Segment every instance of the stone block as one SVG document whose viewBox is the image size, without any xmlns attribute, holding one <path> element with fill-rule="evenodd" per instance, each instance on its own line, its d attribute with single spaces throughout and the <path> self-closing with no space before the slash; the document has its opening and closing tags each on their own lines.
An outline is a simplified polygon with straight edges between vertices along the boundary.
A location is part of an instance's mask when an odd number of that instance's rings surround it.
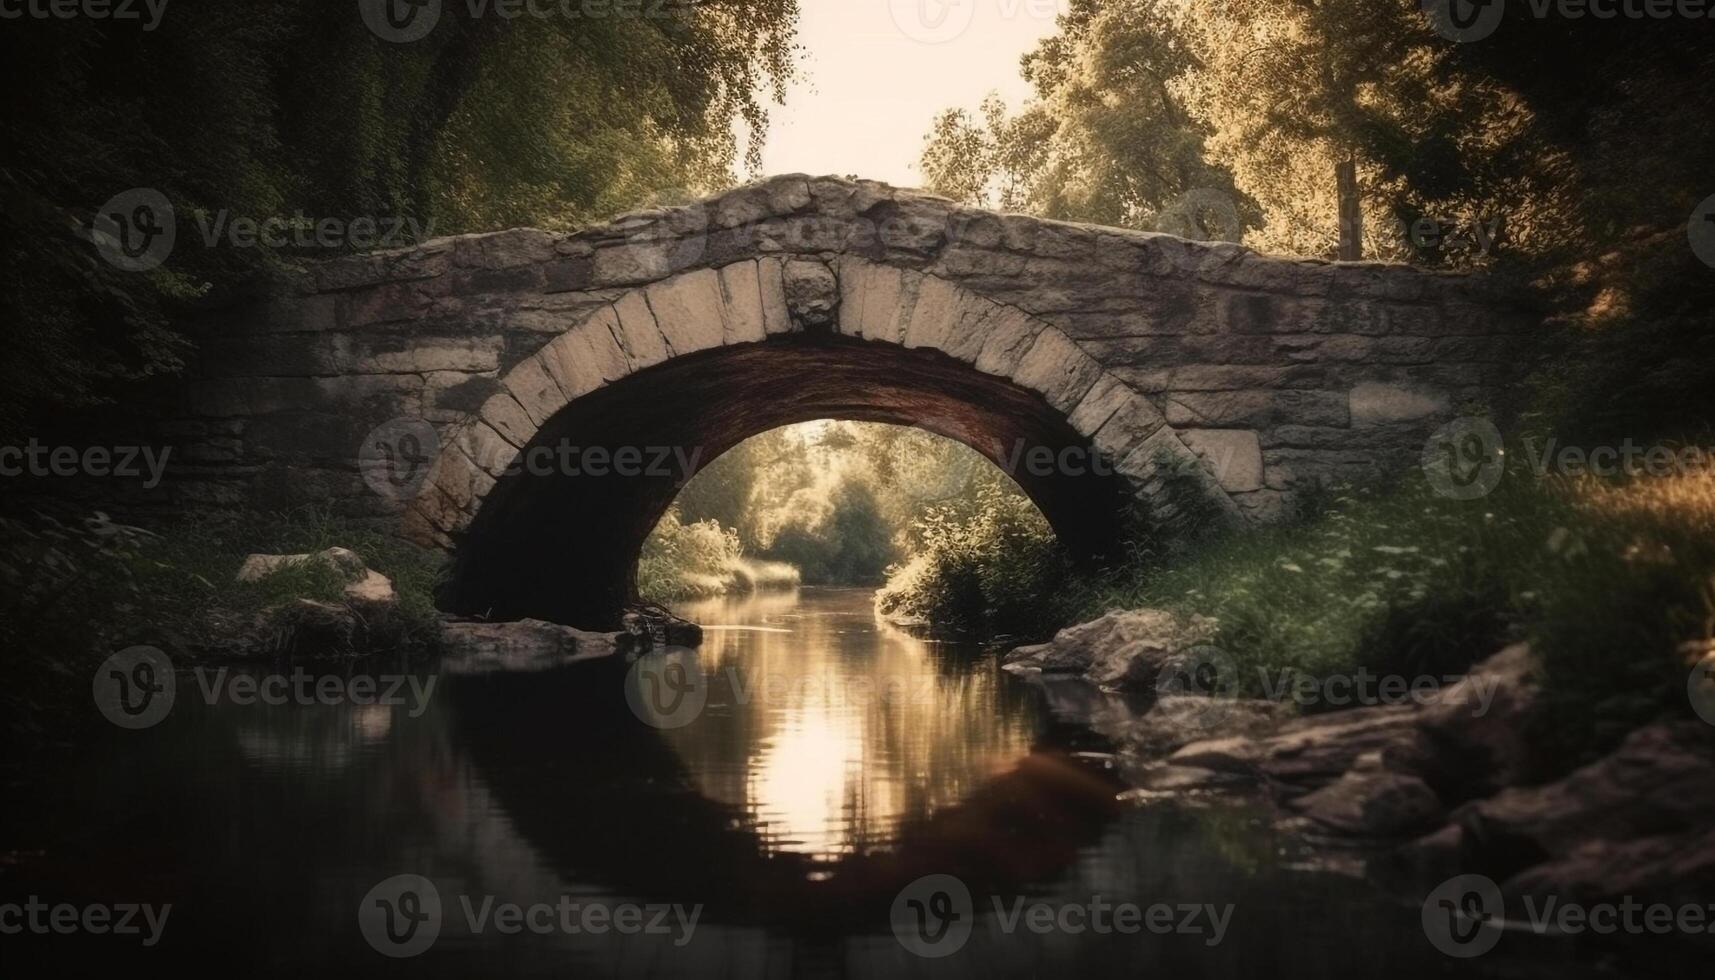
<svg viewBox="0 0 1715 980">
<path fill-rule="evenodd" d="M 1096 382 L 1103 372 L 1100 365 L 1059 330 L 1049 329 L 1042 332 L 1027 354 L 1022 358 L 1012 376 L 1016 383 L 1040 392 L 1052 406 L 1063 412 L 1070 412 Z"/>
<path fill-rule="evenodd" d="M 762 306 L 760 279 L 756 261 L 742 261 L 726 265 L 717 272 L 722 306 L 723 340 L 725 344 L 760 342 L 766 337 Z"/>
<path fill-rule="evenodd" d="M 974 365 L 981 372 L 1011 378 L 1025 355 L 1029 352 L 1045 325 L 1040 321 L 1013 307 L 1003 306 L 990 320 L 988 332 Z"/>
<path fill-rule="evenodd" d="M 568 398 L 549 371 L 541 352 L 521 362 L 504 376 L 503 383 L 536 427 L 543 425 L 564 406 Z"/>
<path fill-rule="evenodd" d="M 533 437 L 537 428 L 509 391 L 503 391 L 490 398 L 484 405 L 479 417 L 514 447 L 523 448 Z"/>
<path fill-rule="evenodd" d="M 1263 462 L 1260 441 L 1255 431 L 1236 429 L 1180 429 L 1178 433 L 1186 445 L 1200 456 L 1223 488 L 1232 494 L 1263 489 Z"/>
<path fill-rule="evenodd" d="M 1294 390 L 1249 390 L 1214 392 L 1171 392 L 1166 403 L 1166 421 L 1175 426 L 1218 428 L 1238 427 L 1257 428 L 1286 424 L 1343 426 L 1349 423 L 1348 396 L 1340 391 Z"/>
<path fill-rule="evenodd" d="M 683 354 L 720 346 L 724 343 L 725 331 L 723 316 L 724 305 L 718 273 L 706 269 L 682 274 L 647 287 L 645 297 L 670 354 Z"/>
<path fill-rule="evenodd" d="M 795 323 L 802 329 L 821 329 L 830 327 L 834 324 L 840 297 L 838 280 L 833 271 L 824 263 L 818 260 L 786 260 L 783 269 L 783 288 L 787 307 Z"/>
<path fill-rule="evenodd" d="M 625 353 L 633 371 L 664 362 L 670 354 L 650 307 L 642 291 L 632 291 L 623 295 L 613 304 L 618 326 L 615 334 Z"/>
<path fill-rule="evenodd" d="M 782 260 L 776 258 L 757 259 L 760 297 L 765 334 L 770 335 L 796 332 L 798 328 L 790 314 L 786 303 Z"/>
<path fill-rule="evenodd" d="M 1365 425 L 1423 419 L 1447 415 L 1451 410 L 1451 401 L 1445 391 L 1420 385 L 1368 382 L 1357 385 L 1351 390 L 1349 404 L 1352 425 Z"/>
</svg>

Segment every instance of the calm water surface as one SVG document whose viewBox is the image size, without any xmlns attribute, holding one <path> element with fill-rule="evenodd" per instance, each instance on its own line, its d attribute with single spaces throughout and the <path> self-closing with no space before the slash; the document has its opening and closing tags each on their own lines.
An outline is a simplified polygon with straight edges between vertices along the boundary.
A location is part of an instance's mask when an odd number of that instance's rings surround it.
<svg viewBox="0 0 1715 980">
<path fill-rule="evenodd" d="M 628 976 L 1319 976 L 1576 975 L 1569 950 L 1509 940 L 1481 966 L 1440 957 L 1423 938 L 1418 909 L 1354 879 L 1308 869 L 1298 843 L 1275 838 L 1245 809 L 1122 802 L 1099 736 L 1051 710 L 1040 689 L 1001 671 L 991 652 L 923 641 L 878 623 L 861 590 L 807 591 L 685 605 L 680 611 L 711 627 L 701 651 L 653 653 L 636 665 L 601 660 L 533 674 L 437 675 L 428 700 L 390 706 L 206 703 L 198 678 L 181 671 L 174 711 L 152 730 L 113 733 L 98 751 L 13 808 L 30 848 L 5 875 L 7 898 L 36 894 L 47 901 L 173 903 L 158 946 L 118 937 L 4 937 L 14 975 L 77 975 L 122 965 L 235 975 Z M 1088 904 L 1179 906 L 1232 906 L 1219 942 L 1200 913 L 1197 934 L 1038 933 L 1004 920 L 1019 901 Z M 473 929 L 465 904 L 476 911 L 510 903 L 675 906 L 698 917 L 689 933 L 499 932 L 492 917 Z M 358 914 L 380 882 L 402 873 L 427 877 L 442 901 L 439 936 L 419 956 L 388 958 L 366 940 Z M 891 924 L 900 890 L 927 875 L 954 875 L 972 894 L 968 937 L 952 956 L 929 959 L 906 950 Z M 647 725 L 630 705 L 687 676 L 700 679 L 691 707 Z M 901 921 L 948 910 L 928 901 Z"/>
</svg>

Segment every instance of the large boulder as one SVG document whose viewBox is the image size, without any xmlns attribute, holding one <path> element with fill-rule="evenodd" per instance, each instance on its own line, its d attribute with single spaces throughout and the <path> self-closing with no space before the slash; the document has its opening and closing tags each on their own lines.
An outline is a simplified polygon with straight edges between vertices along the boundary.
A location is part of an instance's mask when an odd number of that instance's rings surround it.
<svg viewBox="0 0 1715 980">
<path fill-rule="evenodd" d="M 1514 644 L 1473 667 L 1464 678 L 1444 690 L 1418 713 L 1417 723 L 1436 758 L 1434 778 L 1462 798 L 1486 794 L 1523 781 L 1538 768 L 1534 746 L 1527 736 L 1527 720 L 1536 703 L 1540 664 L 1527 644 Z"/>
<path fill-rule="evenodd" d="M 1671 906 L 1706 905 L 1715 894 L 1715 827 L 1683 834 L 1663 835 L 1631 840 L 1594 840 L 1579 846 L 1570 853 L 1525 870 L 1502 883 L 1507 894 L 1557 897 L 1561 901 L 1591 903 L 1628 896 L 1642 903 L 1661 903 Z"/>
<path fill-rule="evenodd" d="M 1505 882 L 1508 892 L 1610 897 L 1666 889 L 1686 880 L 1707 881 L 1711 872 L 1708 815 L 1715 811 L 1715 730 L 1696 722 L 1658 723 L 1636 730 L 1612 753 L 1550 783 L 1508 788 L 1455 809 L 1445 827 L 1400 847 L 1393 857 L 1398 869 L 1425 879 L 1478 871 Z"/>
<path fill-rule="evenodd" d="M 1527 646 L 1517 644 L 1488 659 L 1425 704 L 1384 704 L 1295 718 L 1260 736 L 1226 737 L 1187 744 L 1168 758 L 1169 764 L 1246 774 L 1268 784 L 1285 798 L 1321 789 L 1346 775 L 1367 757 L 1376 768 L 1420 781 L 1439 798 L 1455 803 L 1519 781 L 1533 766 L 1524 723 L 1535 700 L 1537 663 Z M 1341 789 L 1342 795 L 1383 787 L 1380 782 L 1371 780 Z"/>
<path fill-rule="evenodd" d="M 368 568 L 361 557 L 351 550 L 335 546 L 316 553 L 294 554 L 252 554 L 246 557 L 235 577 L 240 583 L 257 583 L 287 570 L 312 565 L 320 565 L 332 570 L 344 579 L 343 598 L 361 616 L 367 619 L 390 614 L 397 608 L 398 598 L 391 581 L 387 576 Z"/>
<path fill-rule="evenodd" d="M 215 639 L 202 650 L 219 656 L 264 657 L 279 659 L 337 659 L 363 655 L 392 645 L 402 636 L 398 596 L 389 577 L 368 568 L 360 556 L 344 547 L 330 547 L 319 552 L 299 554 L 250 554 L 234 577 L 240 583 L 259 583 L 288 570 L 314 565 L 328 568 L 344 582 L 338 603 L 301 596 L 267 606 L 249 619 L 236 621 L 228 611 L 211 610 L 209 619 Z"/>
<path fill-rule="evenodd" d="M 1413 708 L 1406 705 L 1381 705 L 1328 714 L 1295 718 L 1262 735 L 1227 737 L 1199 741 L 1186 745 L 1168 757 L 1168 764 L 1246 775 L 1273 786 L 1282 796 L 1291 797 L 1325 786 L 1344 775 L 1365 753 L 1380 753 L 1385 758 L 1410 747 L 1415 738 Z"/>
<path fill-rule="evenodd" d="M 299 554 L 254 554 L 248 555 L 235 576 L 237 581 L 245 583 L 256 583 L 288 569 L 311 564 L 324 565 L 341 573 L 348 579 L 356 579 L 368 570 L 361 556 L 348 549 L 335 546 L 319 552 Z"/>
<path fill-rule="evenodd" d="M 1546 785 L 1507 788 L 1491 797 L 1469 803 L 1453 814 L 1475 848 L 1491 853 L 1502 852 L 1516 858 L 1570 854 L 1591 841 L 1621 841 L 1706 828 L 1715 809 L 1715 729 L 1699 721 L 1652 724 L 1633 732 L 1614 752 Z"/>
<path fill-rule="evenodd" d="M 1005 658 L 1004 668 L 1018 673 L 1077 674 L 1102 687 L 1133 690 L 1152 690 L 1163 669 L 1174 663 L 1174 658 L 1212 640 L 1218 623 L 1207 617 L 1182 615 L 1159 609 L 1112 610 L 1098 619 L 1062 629 L 1048 643 L 1017 648 Z"/>
<path fill-rule="evenodd" d="M 1298 798 L 1292 804 L 1293 808 L 1321 827 L 1348 836 L 1374 838 L 1395 838 L 1424 831 L 1436 826 L 1445 816 L 1445 809 L 1436 793 L 1420 778 L 1386 770 L 1378 764 L 1366 767 L 1361 763 L 1333 783 Z"/>
</svg>

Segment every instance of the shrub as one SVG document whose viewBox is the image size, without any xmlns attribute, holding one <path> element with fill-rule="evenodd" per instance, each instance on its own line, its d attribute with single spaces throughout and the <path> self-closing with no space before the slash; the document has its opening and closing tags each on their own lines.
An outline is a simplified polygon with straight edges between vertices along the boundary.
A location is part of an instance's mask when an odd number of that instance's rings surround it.
<svg viewBox="0 0 1715 980">
<path fill-rule="evenodd" d="M 797 569 L 785 563 L 745 559 L 738 533 L 711 520 L 684 523 L 675 509 L 668 511 L 646 541 L 639 558 L 637 573 L 638 592 L 644 599 L 659 602 L 796 586 L 799 580 Z"/>
<path fill-rule="evenodd" d="M 1043 634 L 1062 624 L 1071 610 L 1066 602 L 1072 577 L 1071 565 L 1043 517 L 1021 493 L 992 483 L 978 488 L 975 504 L 959 511 L 939 507 L 914 524 L 910 536 L 919 543 L 909 560 L 889 568 L 886 584 L 876 594 L 877 611 L 898 622 L 1031 636 Z"/>
<path fill-rule="evenodd" d="M 380 532 L 345 522 L 312 508 L 282 513 L 189 515 L 153 531 L 118 523 L 101 513 L 71 522 L 40 513 L 0 519 L 0 579 L 8 596 L 0 611 L 0 644 L 14 652 L 15 671 L 4 696 L 14 731 L 25 736 L 73 729 L 50 722 L 79 718 L 73 706 L 86 707 L 91 672 L 109 654 L 136 643 L 161 646 L 176 657 L 213 642 L 266 606 L 297 598 L 339 600 L 344 576 L 323 564 L 290 568 L 256 583 L 238 583 L 234 576 L 250 553 L 303 553 L 344 545 L 392 580 L 400 601 L 397 629 L 411 648 L 428 644 L 439 627 L 432 596 L 440 575 L 441 557 Z"/>
<path fill-rule="evenodd" d="M 1490 497 L 1466 502 L 1438 498 L 1425 487 L 1338 495 L 1320 517 L 1303 524 L 1235 535 L 1169 567 L 1137 567 L 1088 583 L 1077 618 L 1091 618 L 1110 608 L 1156 606 L 1213 616 L 1220 622 L 1217 644 L 1235 660 L 1250 694 L 1260 695 L 1262 676 L 1331 675 L 1361 668 L 1405 676 L 1458 674 L 1511 640 L 1530 640 L 1541 657 L 1545 675 L 1539 744 L 1569 763 L 1611 746 L 1628 730 L 1664 712 L 1686 712 L 1684 686 L 1690 665 L 1680 647 L 1715 630 L 1715 477 L 1703 475 L 1619 482 L 1509 477 Z"/>
</svg>

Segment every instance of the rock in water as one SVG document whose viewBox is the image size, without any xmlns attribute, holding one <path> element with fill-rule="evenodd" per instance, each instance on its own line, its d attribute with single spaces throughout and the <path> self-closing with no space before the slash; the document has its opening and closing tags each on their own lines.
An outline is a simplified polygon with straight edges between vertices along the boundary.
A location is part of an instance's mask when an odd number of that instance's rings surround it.
<svg viewBox="0 0 1715 980">
<path fill-rule="evenodd" d="M 640 639 L 642 646 L 669 646 L 692 647 L 701 646 L 703 631 L 700 625 L 676 616 L 659 605 L 635 606 L 622 615 L 622 631 Z"/>
<path fill-rule="evenodd" d="M 581 661 L 607 657 L 635 646 L 637 641 L 631 634 L 591 632 L 540 620 L 527 619 L 514 622 L 451 621 L 444 624 L 442 670 L 454 674 L 544 670 Z"/>
<path fill-rule="evenodd" d="M 1062 629 L 1048 643 L 1017 648 L 1006 657 L 1005 668 L 1017 672 L 1039 671 L 1045 674 L 1079 674 L 1099 686 L 1130 690 L 1152 690 L 1164 667 L 1168 666 L 1175 656 L 1206 643 L 1213 637 L 1218 623 L 1208 617 L 1184 616 L 1161 609 L 1112 610 L 1098 619 Z"/>
</svg>

